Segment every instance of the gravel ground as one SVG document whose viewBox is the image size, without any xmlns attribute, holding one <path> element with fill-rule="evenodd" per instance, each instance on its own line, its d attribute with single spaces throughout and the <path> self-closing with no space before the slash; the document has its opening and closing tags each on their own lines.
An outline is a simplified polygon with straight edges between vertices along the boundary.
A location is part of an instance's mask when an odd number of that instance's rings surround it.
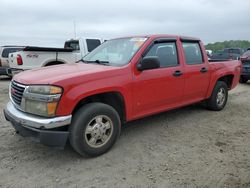
<svg viewBox="0 0 250 188">
<path fill-rule="evenodd" d="M 4 119 L 2 111 L 0 115 L 0 187 L 205 187 L 250 187 L 250 92 L 250 83 L 239 85 L 236 89 L 230 92 L 228 103 L 225 109 L 219 112 L 207 111 L 199 105 L 195 105 L 164 113 L 129 123 L 122 128 L 122 133 L 119 140 L 108 153 L 96 158 L 82 158 L 68 146 L 63 150 L 54 149 L 35 143 L 16 134 L 10 124 Z M 9 79 L 0 77 L 0 109 L 3 109 L 8 100 L 8 89 Z"/>
</svg>

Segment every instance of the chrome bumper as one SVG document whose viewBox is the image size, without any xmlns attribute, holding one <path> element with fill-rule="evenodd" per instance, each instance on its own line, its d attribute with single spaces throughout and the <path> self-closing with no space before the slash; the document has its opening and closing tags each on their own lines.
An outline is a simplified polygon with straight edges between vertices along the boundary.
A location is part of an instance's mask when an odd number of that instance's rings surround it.
<svg viewBox="0 0 250 188">
<path fill-rule="evenodd" d="M 14 76 L 12 74 L 12 69 L 8 67 L 0 67 L 0 75 L 5 75 L 10 77 Z"/>
<path fill-rule="evenodd" d="M 14 76 L 19 73 L 25 71 L 22 69 L 10 68 L 9 71 L 9 75 Z"/>
<path fill-rule="evenodd" d="M 67 125 L 68 125 L 71 123 L 72 115 L 49 118 L 41 117 L 25 113 L 15 108 L 11 101 L 9 102 L 4 110 L 4 112 L 6 115 L 8 117 L 18 123 L 24 126 L 25 126 L 38 129 L 51 129 L 61 127 Z"/>
</svg>

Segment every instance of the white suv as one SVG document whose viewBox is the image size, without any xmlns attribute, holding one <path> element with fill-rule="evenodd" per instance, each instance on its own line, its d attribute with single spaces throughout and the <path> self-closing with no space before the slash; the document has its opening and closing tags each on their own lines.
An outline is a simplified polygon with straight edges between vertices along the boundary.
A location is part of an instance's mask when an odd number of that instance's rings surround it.
<svg viewBox="0 0 250 188">
<path fill-rule="evenodd" d="M 21 46 L 1 46 L 0 49 L 0 75 L 10 75 L 9 68 L 9 62 L 8 57 L 10 53 L 16 52 L 21 50 L 25 47 Z"/>
</svg>

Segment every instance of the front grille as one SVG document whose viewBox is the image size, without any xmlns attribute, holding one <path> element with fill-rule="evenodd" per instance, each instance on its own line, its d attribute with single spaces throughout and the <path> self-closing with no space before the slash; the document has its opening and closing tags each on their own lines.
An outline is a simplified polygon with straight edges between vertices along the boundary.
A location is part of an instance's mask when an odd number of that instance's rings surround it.
<svg viewBox="0 0 250 188">
<path fill-rule="evenodd" d="M 24 85 L 17 83 L 13 81 L 11 83 L 10 94 L 11 98 L 15 104 L 19 105 L 20 107 L 21 103 L 23 94 L 25 87 Z"/>
</svg>

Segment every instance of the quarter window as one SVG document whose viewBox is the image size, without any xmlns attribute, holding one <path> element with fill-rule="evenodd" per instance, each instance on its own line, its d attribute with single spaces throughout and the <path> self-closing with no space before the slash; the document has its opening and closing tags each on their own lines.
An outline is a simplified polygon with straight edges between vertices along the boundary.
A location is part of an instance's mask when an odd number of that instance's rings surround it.
<svg viewBox="0 0 250 188">
<path fill-rule="evenodd" d="M 182 43 L 183 47 L 186 61 L 186 63 L 190 65 L 197 64 L 202 64 L 203 62 L 203 60 L 200 47 L 199 44 L 200 43 L 192 42 L 193 43 L 188 42 L 184 42 Z"/>
<path fill-rule="evenodd" d="M 145 56 L 145 57 L 150 56 L 157 56 L 159 59 L 160 63 L 160 67 L 167 67 L 176 66 L 179 64 L 178 61 L 177 55 L 176 44 L 173 42 L 169 42 L 167 43 L 157 43 L 152 46 Z"/>
</svg>

